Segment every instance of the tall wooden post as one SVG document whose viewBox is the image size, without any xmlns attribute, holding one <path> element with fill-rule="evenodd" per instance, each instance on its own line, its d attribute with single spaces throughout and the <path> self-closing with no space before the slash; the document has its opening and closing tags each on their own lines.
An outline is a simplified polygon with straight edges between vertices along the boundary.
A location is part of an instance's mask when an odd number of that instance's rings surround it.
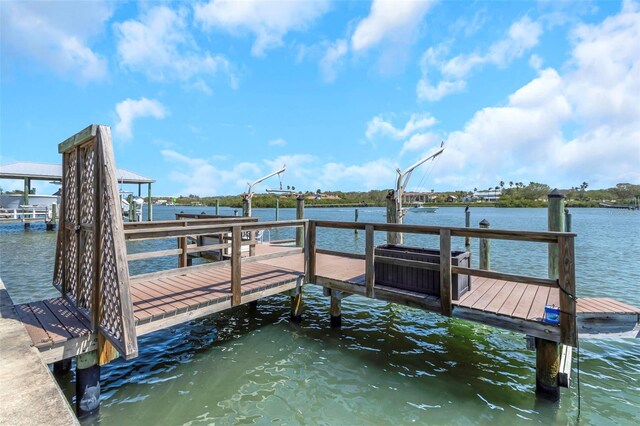
<svg viewBox="0 0 640 426">
<path fill-rule="evenodd" d="M 251 217 L 252 212 L 251 197 L 247 194 L 243 194 L 242 198 L 242 202 L 243 216 L 246 217 Z"/>
<path fill-rule="evenodd" d="M 398 223 L 397 206 L 397 202 L 395 198 L 395 190 L 389 190 L 386 199 L 386 213 L 387 223 Z M 398 245 L 402 243 L 402 237 L 401 233 L 393 232 L 387 232 L 387 243 L 391 245 Z"/>
<path fill-rule="evenodd" d="M 148 202 L 147 200 L 148 205 L 147 218 L 148 222 L 153 220 L 153 215 L 152 211 L 153 209 L 151 183 L 148 183 Z"/>
<path fill-rule="evenodd" d="M 485 238 L 480 238 L 479 243 L 480 244 L 479 251 L 479 268 L 485 270 L 490 270 L 491 266 L 490 261 L 490 240 Z M 488 229 L 490 227 L 490 223 L 484 218 L 479 224 L 480 228 L 484 229 Z"/>
<path fill-rule="evenodd" d="M 465 209 L 465 227 L 470 228 L 471 226 L 471 213 L 468 205 Z M 465 236 L 465 251 L 469 253 L 470 253 L 471 247 L 471 238 L 467 236 L 466 238 Z"/>
<path fill-rule="evenodd" d="M 548 231 L 565 232 L 564 215 L 564 195 L 555 189 L 550 193 L 548 195 Z M 556 279 L 559 277 L 558 264 L 559 249 L 557 243 L 549 243 L 548 252 L 548 270 L 549 278 Z"/>
<path fill-rule="evenodd" d="M 142 184 L 140 183 L 138 183 L 138 197 L 141 197 L 142 192 L 141 188 Z"/>
<path fill-rule="evenodd" d="M 558 401 L 560 397 L 560 391 L 558 375 L 560 361 L 558 343 L 540 338 L 536 338 L 536 392 L 538 396 L 551 401 Z M 548 196 L 548 231 L 562 232 L 565 230 L 564 217 L 564 195 L 555 188 Z M 559 248 L 557 243 L 549 243 L 548 252 L 548 277 L 554 279 L 559 279 Z M 560 323 L 562 328 L 567 320 L 566 316 L 561 315 Z M 561 292 L 560 298 L 564 297 Z"/>
<path fill-rule="evenodd" d="M 572 232 L 572 215 L 567 207 L 564 211 L 565 215 L 565 232 Z"/>
<path fill-rule="evenodd" d="M 219 215 L 219 208 L 220 200 L 218 199 L 216 199 L 215 206 L 215 215 Z"/>
<path fill-rule="evenodd" d="M 305 199 L 303 194 L 299 194 L 296 199 L 296 219 L 300 220 L 304 218 L 304 201 Z M 304 229 L 301 227 L 296 227 L 296 247 L 304 247 Z"/>
<path fill-rule="evenodd" d="M 76 356 L 76 414 L 79 419 L 85 418 L 91 415 L 98 413 L 100 401 L 100 367 L 98 364 L 98 358 L 96 350 Z"/>
<path fill-rule="evenodd" d="M 451 261 L 451 233 L 449 229 L 440 229 L 440 291 L 441 313 L 442 315 L 451 316 L 452 312 L 452 284 Z"/>
<path fill-rule="evenodd" d="M 52 203 L 51 210 L 51 216 L 50 221 L 46 226 L 46 231 L 55 230 L 56 225 L 57 223 L 57 203 Z"/>
<path fill-rule="evenodd" d="M 136 214 L 136 206 L 132 194 L 127 195 L 127 200 L 129 204 L 129 222 L 135 222 L 137 221 Z"/>
<path fill-rule="evenodd" d="M 280 209 L 279 202 L 279 198 L 276 198 L 275 215 L 275 221 L 279 221 L 279 207 Z"/>
</svg>

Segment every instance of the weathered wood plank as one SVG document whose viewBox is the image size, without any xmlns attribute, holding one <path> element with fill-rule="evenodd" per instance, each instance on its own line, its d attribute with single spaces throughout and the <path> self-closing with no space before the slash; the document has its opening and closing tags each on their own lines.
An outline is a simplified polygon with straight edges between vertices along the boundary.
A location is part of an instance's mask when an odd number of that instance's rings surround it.
<svg viewBox="0 0 640 426">
<path fill-rule="evenodd" d="M 36 316 L 31 310 L 29 304 L 21 304 L 15 306 L 16 311 L 20 320 L 24 325 L 31 339 L 36 347 L 50 346 L 54 343 L 52 338 L 47 332 Z"/>
<path fill-rule="evenodd" d="M 575 269 L 574 238 L 571 236 L 562 236 L 558 238 L 559 258 L 559 270 L 560 304 L 560 325 L 563 344 L 575 347 L 577 342 L 575 283 Z"/>
<path fill-rule="evenodd" d="M 440 232 L 440 293 L 441 313 L 447 316 L 451 316 L 452 310 L 452 280 L 451 257 L 451 232 L 447 229 L 442 229 Z"/>
<path fill-rule="evenodd" d="M 182 249 L 178 248 L 179 249 L 171 249 L 158 251 L 148 252 L 135 253 L 127 255 L 127 261 L 133 261 L 142 260 L 161 257 L 168 256 L 180 255 L 182 253 Z"/>
<path fill-rule="evenodd" d="M 531 284 L 555 288 L 558 287 L 557 281 L 552 279 L 541 278 L 498 272 L 489 270 L 485 270 L 456 266 L 452 266 L 452 273 L 458 274 L 469 275 L 488 278 L 498 280 L 510 281 L 513 282 L 527 284 Z"/>
<path fill-rule="evenodd" d="M 537 286 L 531 285 L 526 285 L 524 292 L 519 301 L 516 307 L 513 312 L 512 317 L 516 318 L 527 319 L 528 314 L 534 301 L 538 288 Z"/>
<path fill-rule="evenodd" d="M 365 228 L 366 237 L 365 246 L 365 275 L 366 297 L 374 297 L 375 274 L 374 261 L 374 229 L 372 225 L 366 225 Z"/>
</svg>

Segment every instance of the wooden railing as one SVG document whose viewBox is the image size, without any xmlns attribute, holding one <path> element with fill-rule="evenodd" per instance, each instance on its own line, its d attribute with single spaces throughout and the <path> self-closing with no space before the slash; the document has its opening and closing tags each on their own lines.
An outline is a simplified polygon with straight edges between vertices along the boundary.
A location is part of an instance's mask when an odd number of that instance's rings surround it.
<svg viewBox="0 0 640 426">
<path fill-rule="evenodd" d="M 439 271 L 440 275 L 440 292 L 441 314 L 450 316 L 452 312 L 452 274 L 460 274 L 555 288 L 559 288 L 561 342 L 575 347 L 577 339 L 576 318 L 574 239 L 575 234 L 562 232 L 547 232 L 465 228 L 373 223 L 321 221 L 309 220 L 306 249 L 307 282 L 316 282 L 316 256 L 320 250 L 316 248 L 316 240 L 317 228 L 364 230 L 366 235 L 365 246 L 365 284 L 367 297 L 375 297 L 375 270 L 374 266 L 375 262 Z M 557 244 L 559 248 L 558 279 L 542 278 L 460 266 L 451 265 L 451 237 L 457 237 L 521 241 L 551 244 Z M 416 261 L 374 255 L 374 231 L 389 232 L 397 232 L 439 236 L 440 259 L 438 263 Z M 331 252 L 335 254 L 354 257 L 351 253 Z"/>
<path fill-rule="evenodd" d="M 128 261 L 178 255 L 179 259 L 178 269 L 185 270 L 194 270 L 231 265 L 231 289 L 233 306 L 241 304 L 241 284 L 242 264 L 255 262 L 267 259 L 291 255 L 294 251 L 301 252 L 303 248 L 257 256 L 252 253 L 247 257 L 243 259 L 241 255 L 242 246 L 255 245 L 255 239 L 243 240 L 241 235 L 248 233 L 252 234 L 256 231 L 267 229 L 282 228 L 303 228 L 306 235 L 308 220 L 295 220 L 257 223 L 253 218 L 243 218 L 243 221 L 235 220 L 231 223 L 224 223 L 202 224 L 210 220 L 187 221 L 186 225 L 178 221 L 166 221 L 163 226 L 145 225 L 138 227 L 139 223 L 134 223 L 124 231 L 125 241 L 156 240 L 171 238 L 177 238 L 180 246 L 176 249 L 151 251 L 126 255 Z M 206 251 L 230 249 L 231 253 L 230 260 L 188 267 L 187 260 L 189 254 Z M 222 234 L 231 234 L 230 241 L 225 243 L 209 245 L 188 244 L 188 238 L 206 235 L 219 235 Z M 148 278 L 174 274 L 176 269 L 165 271 L 155 272 L 134 276 L 132 280 Z"/>
</svg>

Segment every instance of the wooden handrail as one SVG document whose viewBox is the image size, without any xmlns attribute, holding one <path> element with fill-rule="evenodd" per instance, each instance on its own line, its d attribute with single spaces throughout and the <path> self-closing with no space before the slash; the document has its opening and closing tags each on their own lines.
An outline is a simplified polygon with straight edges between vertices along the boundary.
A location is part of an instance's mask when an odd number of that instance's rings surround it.
<svg viewBox="0 0 640 426">
<path fill-rule="evenodd" d="M 524 231 L 492 229 L 481 229 L 458 227 L 445 227 L 418 225 L 356 222 L 322 221 L 314 221 L 317 227 L 323 227 L 339 229 L 364 230 L 367 225 L 373 225 L 375 231 L 380 231 L 435 235 L 439 235 L 441 230 L 445 229 L 449 230 L 452 237 L 465 237 L 495 239 L 549 243 L 556 243 L 559 237 L 566 236 L 575 237 L 576 233 L 541 231 Z"/>
<path fill-rule="evenodd" d="M 126 240 L 141 240 L 158 239 L 175 237 L 203 235 L 232 232 L 233 226 L 240 226 L 242 231 L 252 231 L 264 229 L 287 228 L 304 226 L 307 220 L 295 220 L 272 222 L 267 222 L 245 223 L 238 225 L 225 224 L 217 225 L 172 226 L 162 228 L 140 229 L 125 229 L 124 234 Z"/>
<path fill-rule="evenodd" d="M 229 224 L 240 223 L 257 222 L 259 218 L 243 217 L 237 217 L 233 219 L 229 218 L 203 219 L 186 219 L 170 220 L 154 221 L 132 222 L 124 222 L 124 230 L 139 229 L 146 229 L 181 226 L 197 226 L 208 225 Z"/>
</svg>

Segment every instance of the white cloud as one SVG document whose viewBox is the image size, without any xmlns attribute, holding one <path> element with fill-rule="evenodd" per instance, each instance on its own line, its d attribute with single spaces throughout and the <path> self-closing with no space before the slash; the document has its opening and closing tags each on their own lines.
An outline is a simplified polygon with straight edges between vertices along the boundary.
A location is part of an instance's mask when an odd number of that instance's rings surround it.
<svg viewBox="0 0 640 426">
<path fill-rule="evenodd" d="M 520 57 L 537 45 L 543 29 L 540 24 L 531 20 L 527 15 L 513 23 L 510 27 L 505 38 L 493 43 L 484 54 L 477 53 L 461 54 L 447 60 L 442 58 L 448 54 L 448 47 L 444 45 L 429 48 L 422 57 L 420 62 L 422 76 L 417 85 L 417 95 L 419 100 L 436 101 L 450 94 L 460 92 L 466 87 L 466 79 L 474 69 L 485 64 L 493 64 L 500 67 L 505 67 L 515 59 Z M 434 84 L 429 76 L 435 69 L 441 74 L 441 80 Z"/>
<path fill-rule="evenodd" d="M 372 4 L 370 14 L 359 23 L 354 32 L 351 39 L 351 46 L 354 51 L 363 51 L 374 47 L 387 40 L 397 43 L 406 43 L 414 40 L 419 24 L 434 2 L 428 1 L 406 1 L 374 0 Z"/>
<path fill-rule="evenodd" d="M 280 2 L 249 0 L 240 1 L 220 0 L 212 0 L 207 4 L 196 4 L 194 8 L 195 18 L 205 29 L 220 29 L 233 34 L 250 32 L 256 36 L 251 52 L 255 56 L 263 56 L 266 50 L 281 46 L 285 35 L 290 32 L 304 30 L 311 26 L 314 22 L 328 11 L 329 3 L 323 0 L 313 1 L 284 1 Z"/>
<path fill-rule="evenodd" d="M 324 188 L 329 189 L 339 187 L 348 190 L 369 190 L 373 188 L 390 188 L 394 186 L 395 174 L 395 170 L 399 165 L 386 159 L 380 159 L 359 164 L 346 165 L 342 163 L 331 162 L 324 165 L 321 169 L 317 171 L 315 185 L 311 185 L 310 187 Z"/>
<path fill-rule="evenodd" d="M 150 79 L 159 81 L 168 80 L 185 81 L 189 87 L 197 89 L 209 94 L 211 90 L 205 78 L 210 80 L 219 73 L 228 75 L 230 87 L 237 87 L 237 78 L 234 74 L 230 62 L 223 56 L 218 54 L 214 55 L 207 51 L 202 51 L 192 36 L 187 22 L 188 12 L 183 8 L 174 10 L 166 6 L 159 6 L 147 10 L 137 19 L 133 19 L 113 25 L 116 36 L 118 57 L 121 65 L 130 70 L 144 73 Z"/>
<path fill-rule="evenodd" d="M 398 140 L 406 138 L 418 131 L 431 127 L 436 123 L 436 119 L 431 114 L 425 113 L 420 114 L 412 114 L 403 129 L 394 127 L 392 123 L 379 116 L 374 117 L 367 125 L 365 136 L 370 140 L 377 136 L 387 137 Z"/>
<path fill-rule="evenodd" d="M 287 145 L 287 141 L 281 138 L 277 138 L 277 139 L 270 140 L 268 143 L 269 146 L 274 146 L 283 147 Z"/>
<path fill-rule="evenodd" d="M 402 156 L 406 153 L 412 151 L 427 151 L 427 148 L 432 148 L 437 147 L 441 140 L 440 136 L 432 132 L 416 133 L 404 143 L 402 148 L 400 152 L 400 156 Z"/>
<path fill-rule="evenodd" d="M 323 78 L 327 82 L 331 82 L 335 81 L 337 74 L 336 68 L 338 67 L 342 59 L 348 53 L 348 46 L 347 41 L 343 39 L 339 39 L 334 43 L 329 46 L 320 62 L 320 68 Z"/>
<path fill-rule="evenodd" d="M 2 31 L 1 41 L 4 61 L 12 61 L 14 56 L 32 58 L 50 68 L 61 75 L 69 75 L 81 82 L 101 80 L 107 76 L 107 60 L 90 48 L 89 42 L 103 31 L 106 21 L 111 17 L 112 11 L 110 5 L 105 1 L 85 2 L 43 2 L 39 1 L 7 2 L 1 3 L 0 24 Z"/>
<path fill-rule="evenodd" d="M 585 180 L 593 187 L 607 187 L 619 182 L 636 182 L 640 180 L 638 165 L 640 161 L 640 63 L 637 44 L 640 34 L 640 9 L 636 3 L 625 3 L 622 12 L 597 24 L 579 25 L 572 31 L 573 49 L 570 58 L 560 72 L 552 68 L 542 69 L 536 78 L 510 95 L 506 106 L 485 108 L 475 113 L 462 130 L 452 132 L 447 137 L 445 153 L 433 173 L 437 181 L 451 187 L 467 188 L 494 185 L 499 180 L 535 181 L 568 187 Z"/>
<path fill-rule="evenodd" d="M 144 117 L 152 117 L 158 119 L 164 118 L 168 113 L 165 107 L 158 100 L 151 100 L 143 97 L 137 100 L 128 98 L 116 105 L 116 112 L 118 119 L 115 126 L 115 130 L 118 135 L 126 139 L 131 139 L 134 120 Z"/>
</svg>

